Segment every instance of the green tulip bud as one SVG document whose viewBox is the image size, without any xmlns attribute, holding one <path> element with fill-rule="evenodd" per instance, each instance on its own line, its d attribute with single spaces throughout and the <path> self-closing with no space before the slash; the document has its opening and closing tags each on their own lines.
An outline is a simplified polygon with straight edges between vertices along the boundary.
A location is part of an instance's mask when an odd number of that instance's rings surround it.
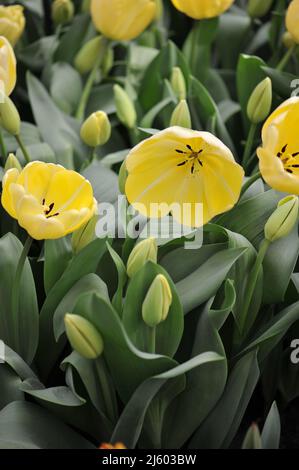
<svg viewBox="0 0 299 470">
<path fill-rule="evenodd" d="M 52 18 L 55 24 L 58 25 L 62 25 L 67 23 L 71 21 L 74 15 L 74 5 L 71 0 L 54 0 L 53 4 L 52 5 Z"/>
<path fill-rule="evenodd" d="M 258 18 L 262 17 L 266 15 L 270 9 L 273 3 L 273 0 L 249 0 L 249 1 L 247 9 L 248 14 L 253 18 Z"/>
<path fill-rule="evenodd" d="M 192 128 L 191 116 L 187 102 L 185 100 L 181 100 L 179 104 L 176 107 L 172 114 L 170 122 L 170 126 L 178 126 L 190 129 Z"/>
<path fill-rule="evenodd" d="M 137 118 L 136 111 L 133 103 L 131 99 L 123 88 L 118 85 L 114 85 L 114 95 L 117 115 L 119 119 L 124 125 L 130 129 L 134 128 Z"/>
<path fill-rule="evenodd" d="M 186 84 L 186 82 L 183 74 L 180 68 L 175 66 L 172 70 L 171 79 L 171 85 L 173 90 L 175 94 L 179 100 L 185 100 L 187 95 Z"/>
<path fill-rule="evenodd" d="M 287 236 L 292 230 L 298 220 L 299 210 L 299 200 L 297 196 L 292 195 L 284 198 L 278 203 L 278 207 L 270 217 L 265 226 L 265 237 L 268 241 L 273 242 L 277 240 Z"/>
<path fill-rule="evenodd" d="M 84 226 L 73 232 L 71 242 L 73 251 L 76 255 L 78 253 L 89 244 L 96 238 L 95 229 L 99 218 L 98 215 L 94 215 Z"/>
<path fill-rule="evenodd" d="M 249 119 L 253 124 L 257 124 L 264 121 L 266 119 L 270 112 L 272 104 L 272 84 L 271 79 L 268 77 L 258 84 L 252 93 L 247 106 L 247 114 Z"/>
<path fill-rule="evenodd" d="M 104 145 L 110 139 L 111 133 L 111 125 L 108 117 L 105 112 L 99 111 L 90 115 L 83 124 L 81 128 L 80 135 L 83 142 L 87 145 L 94 148 L 98 146 Z"/>
<path fill-rule="evenodd" d="M 242 445 L 242 449 L 252 450 L 255 449 L 262 449 L 262 442 L 260 432 L 258 427 L 254 422 L 247 432 Z"/>
<path fill-rule="evenodd" d="M 294 47 L 296 43 L 293 37 L 289 31 L 287 31 L 283 34 L 282 39 L 282 41 L 284 45 L 287 49 L 290 49 Z"/>
<path fill-rule="evenodd" d="M 157 264 L 157 257 L 158 249 L 157 244 L 155 238 L 149 238 L 142 241 L 135 246 L 132 251 L 128 259 L 127 266 L 127 275 L 131 278 L 147 263 L 145 262 L 151 261 Z"/>
<path fill-rule="evenodd" d="M 84 75 L 92 70 L 97 59 L 100 54 L 103 47 L 103 36 L 97 36 L 84 44 L 77 54 L 74 61 L 75 68 L 77 69 L 80 74 Z"/>
<path fill-rule="evenodd" d="M 19 161 L 16 156 L 12 153 L 10 153 L 7 158 L 4 169 L 5 172 L 9 170 L 10 169 L 17 169 L 20 173 L 23 169 Z"/>
<path fill-rule="evenodd" d="M 167 318 L 172 301 L 172 293 L 168 281 L 164 275 L 158 274 L 152 283 L 147 293 L 144 301 L 142 307 L 142 317 L 145 323 L 151 328 L 155 327 Z"/>
<path fill-rule="evenodd" d="M 119 171 L 119 175 L 118 179 L 119 189 L 121 193 L 121 194 L 125 194 L 125 186 L 128 175 L 128 171 L 127 171 L 125 159 L 121 166 Z"/>
<path fill-rule="evenodd" d="M 17 109 L 11 99 L 7 96 L 1 94 L 0 101 L 0 126 L 8 132 L 13 135 L 19 135 L 20 131 L 20 127 L 21 123 L 20 116 Z"/>
<path fill-rule="evenodd" d="M 109 74 L 114 62 L 114 51 L 112 47 L 108 47 L 108 48 L 104 56 L 102 63 L 102 71 L 105 77 L 106 76 Z"/>
<path fill-rule="evenodd" d="M 90 12 L 91 0 L 82 0 L 81 10 L 83 13 Z"/>
<path fill-rule="evenodd" d="M 103 351 L 104 347 L 103 340 L 101 335 L 95 327 L 87 320 L 85 318 L 78 315 L 71 314 L 67 313 L 64 318 L 66 333 L 70 343 L 73 349 L 78 352 L 81 356 L 87 359 L 95 359 L 101 355 Z"/>
</svg>

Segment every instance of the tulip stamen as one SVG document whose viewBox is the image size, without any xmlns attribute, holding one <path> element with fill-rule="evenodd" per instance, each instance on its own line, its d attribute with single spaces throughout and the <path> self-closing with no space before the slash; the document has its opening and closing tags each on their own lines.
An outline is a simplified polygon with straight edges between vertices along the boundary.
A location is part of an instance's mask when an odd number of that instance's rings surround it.
<svg viewBox="0 0 299 470">
<path fill-rule="evenodd" d="M 203 152 L 203 148 L 198 151 L 194 151 L 190 144 L 185 145 L 190 152 L 187 152 L 176 148 L 176 152 L 180 154 L 187 155 L 187 159 L 176 165 L 179 166 L 183 166 L 189 161 L 193 162 L 192 163 L 191 168 L 191 174 L 193 175 L 195 171 L 195 163 L 198 162 L 198 163 L 202 168 L 204 163 L 200 160 L 199 155 Z"/>
<path fill-rule="evenodd" d="M 51 211 L 52 213 L 54 207 L 54 203 L 51 203 L 48 207 L 45 203 L 45 199 L 42 200 L 42 205 L 46 207 L 46 210 L 45 208 L 44 213 L 47 219 L 58 216 L 59 214 L 58 212 L 54 214 L 51 214 Z"/>
</svg>

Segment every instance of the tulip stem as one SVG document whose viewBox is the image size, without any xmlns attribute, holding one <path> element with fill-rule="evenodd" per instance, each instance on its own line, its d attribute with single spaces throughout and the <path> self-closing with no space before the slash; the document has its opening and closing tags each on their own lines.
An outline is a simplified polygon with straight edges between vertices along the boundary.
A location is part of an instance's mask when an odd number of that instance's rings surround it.
<svg viewBox="0 0 299 470">
<path fill-rule="evenodd" d="M 276 70 L 279 71 L 283 71 L 284 69 L 287 65 L 293 54 L 294 53 L 297 46 L 297 44 L 294 44 L 293 46 L 289 48 L 281 60 L 276 67 Z"/>
<path fill-rule="evenodd" d="M 20 135 L 16 135 L 15 138 L 18 143 L 20 148 L 21 148 L 23 154 L 26 162 L 27 164 L 31 162 L 31 159 L 29 154 L 22 140 Z"/>
<path fill-rule="evenodd" d="M 86 82 L 78 107 L 76 114 L 77 119 L 82 121 L 84 117 L 87 104 L 90 95 L 96 76 L 98 70 L 104 58 L 108 45 L 108 39 L 103 38 L 102 46 L 101 50 Z"/>
<path fill-rule="evenodd" d="M 245 147 L 242 162 L 245 170 L 248 163 L 248 159 L 250 158 L 254 141 L 257 125 L 253 123 L 251 123 L 247 139 Z"/>
<path fill-rule="evenodd" d="M 246 332 L 249 331 L 255 320 L 255 316 L 251 315 L 250 314 L 248 319 L 248 314 L 258 279 L 259 276 L 262 269 L 263 262 L 268 249 L 271 243 L 268 239 L 264 239 L 261 244 L 254 264 L 252 270 L 249 275 L 247 289 L 245 295 L 244 302 L 244 306 L 242 314 L 242 326 L 241 330 Z"/>
<path fill-rule="evenodd" d="M 155 354 L 156 350 L 156 327 L 150 327 L 148 328 L 149 332 L 149 341 L 148 345 L 149 353 Z"/>
<path fill-rule="evenodd" d="M 261 173 L 259 172 L 257 172 L 249 178 L 247 180 L 242 187 L 241 194 L 241 196 L 248 190 L 251 185 L 261 177 Z"/>
<path fill-rule="evenodd" d="M 14 279 L 12 287 L 12 294 L 11 303 L 13 323 L 14 325 L 16 337 L 16 346 L 18 345 L 19 339 L 19 332 L 18 317 L 19 313 L 20 291 L 21 279 L 24 267 L 30 248 L 32 244 L 33 240 L 29 235 L 24 245 L 19 259 L 17 265 Z"/>
<path fill-rule="evenodd" d="M 112 423 L 115 423 L 117 416 L 116 406 L 108 379 L 107 374 L 107 369 L 105 361 L 102 356 L 95 361 L 97 374 L 99 379 L 101 390 L 106 411 L 107 418 L 111 420 Z"/>
</svg>

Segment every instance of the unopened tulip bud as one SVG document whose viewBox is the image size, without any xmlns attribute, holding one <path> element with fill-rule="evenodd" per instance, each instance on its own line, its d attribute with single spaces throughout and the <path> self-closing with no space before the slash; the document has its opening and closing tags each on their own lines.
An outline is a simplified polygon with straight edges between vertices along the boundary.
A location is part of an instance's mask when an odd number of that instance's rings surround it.
<svg viewBox="0 0 299 470">
<path fill-rule="evenodd" d="M 119 189 L 122 194 L 125 194 L 125 186 L 128 175 L 128 172 L 126 166 L 126 162 L 124 161 L 121 166 L 119 171 L 119 175 L 118 179 Z"/>
<path fill-rule="evenodd" d="M 249 15 L 253 18 L 259 18 L 265 16 L 269 11 L 273 3 L 273 0 L 249 0 L 247 10 Z"/>
<path fill-rule="evenodd" d="M 266 119 L 270 112 L 272 104 L 272 84 L 271 79 L 268 77 L 258 84 L 252 93 L 247 106 L 247 114 L 249 119 L 253 124 L 257 124 L 264 121 Z"/>
<path fill-rule="evenodd" d="M 273 242 L 277 240 L 287 236 L 291 232 L 295 225 L 298 221 L 299 209 L 299 200 L 297 196 L 291 195 L 293 196 L 288 196 L 283 199 L 278 203 L 278 207 L 270 217 L 265 226 L 265 237 L 268 241 Z"/>
<path fill-rule="evenodd" d="M 96 232 L 95 234 L 96 225 L 98 221 L 98 215 L 94 215 L 87 223 L 73 233 L 71 241 L 73 251 L 76 255 L 78 253 L 89 244 L 96 238 Z"/>
<path fill-rule="evenodd" d="M 175 94 L 179 100 L 185 100 L 187 95 L 185 78 L 180 68 L 175 66 L 172 70 L 171 78 L 170 80 L 172 88 Z"/>
<path fill-rule="evenodd" d="M 100 54 L 103 47 L 105 47 L 103 43 L 103 37 L 97 36 L 84 44 L 77 54 L 74 61 L 75 68 L 79 71 L 80 74 L 84 75 L 92 70 L 97 59 Z"/>
<path fill-rule="evenodd" d="M 19 113 L 17 109 L 12 101 L 9 97 L 4 95 L 1 92 L 0 99 L 0 126 L 4 129 L 9 133 L 13 135 L 19 135 L 21 122 Z"/>
<path fill-rule="evenodd" d="M 124 89 L 118 85 L 114 85 L 114 95 L 117 115 L 119 119 L 124 125 L 130 129 L 134 128 L 137 118 L 136 111 L 133 103 L 131 99 Z"/>
<path fill-rule="evenodd" d="M 103 351 L 104 347 L 103 340 L 101 335 L 95 327 L 87 320 L 85 318 L 78 315 L 71 314 L 67 313 L 64 318 L 66 333 L 70 343 L 73 349 L 77 352 L 83 357 L 87 359 L 95 359 L 101 355 Z"/>
<path fill-rule="evenodd" d="M 296 43 L 292 35 L 287 31 L 283 34 L 282 39 L 282 41 L 284 45 L 287 49 L 289 49 L 293 48 Z"/>
<path fill-rule="evenodd" d="M 10 153 L 7 158 L 4 169 L 5 172 L 11 169 L 17 169 L 20 173 L 23 169 L 19 161 L 16 156 L 12 153 Z"/>
<path fill-rule="evenodd" d="M 245 437 L 242 445 L 242 449 L 252 450 L 255 449 L 262 449 L 262 442 L 260 432 L 258 426 L 254 423 L 249 429 Z"/>
<path fill-rule="evenodd" d="M 144 301 L 142 307 L 142 316 L 144 321 L 148 326 L 152 328 L 157 326 L 167 318 L 172 301 L 172 293 L 168 282 L 165 276 L 161 274 L 158 274 L 152 283 L 147 293 Z"/>
<path fill-rule="evenodd" d="M 62 25 L 67 23 L 71 21 L 74 15 L 74 5 L 72 1 L 70 0 L 54 0 L 54 1 L 52 5 L 52 18 L 55 24 L 58 25 Z"/>
<path fill-rule="evenodd" d="M 111 125 L 108 117 L 106 113 L 102 111 L 98 111 L 90 115 L 83 124 L 81 128 L 80 135 L 83 142 L 87 145 L 94 148 L 103 145 L 107 143 L 110 138 L 111 134 Z"/>
<path fill-rule="evenodd" d="M 108 48 L 104 56 L 101 67 L 104 76 L 107 76 L 113 66 L 114 60 L 114 51 L 112 47 L 108 47 Z"/>
<path fill-rule="evenodd" d="M 170 122 L 170 126 L 178 126 L 190 129 L 192 128 L 191 116 L 187 102 L 185 100 L 181 100 L 179 104 L 176 107 L 172 114 Z"/>
<path fill-rule="evenodd" d="M 135 246 L 130 255 L 128 259 L 127 266 L 127 274 L 131 279 L 148 261 L 157 262 L 157 255 L 158 251 L 157 244 L 155 238 L 149 238 L 142 241 Z"/>
</svg>

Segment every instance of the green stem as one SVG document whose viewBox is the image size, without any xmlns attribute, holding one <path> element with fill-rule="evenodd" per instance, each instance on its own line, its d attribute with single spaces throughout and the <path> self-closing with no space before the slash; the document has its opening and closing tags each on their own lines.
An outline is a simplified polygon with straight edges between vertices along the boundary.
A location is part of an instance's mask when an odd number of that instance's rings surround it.
<svg viewBox="0 0 299 470">
<path fill-rule="evenodd" d="M 1 156 L 2 154 L 4 165 L 5 163 L 5 162 L 7 154 L 5 143 L 3 137 L 2 131 L 0 129 L 0 144 Z"/>
<path fill-rule="evenodd" d="M 251 272 L 249 276 L 247 288 L 244 301 L 244 306 L 242 314 L 243 332 L 249 331 L 255 320 L 255 316 L 250 315 L 248 319 L 249 310 L 252 300 L 256 286 L 258 278 L 262 269 L 263 262 L 268 249 L 271 243 L 269 240 L 264 239 L 261 244 L 253 267 Z"/>
<path fill-rule="evenodd" d="M 31 160 L 30 156 L 22 140 L 20 135 L 16 135 L 15 138 L 19 145 L 21 149 L 23 154 L 27 164 L 31 162 Z"/>
<path fill-rule="evenodd" d="M 13 323 L 15 325 L 16 343 L 17 345 L 19 340 L 18 317 L 19 313 L 20 293 L 21 278 L 22 276 L 23 270 L 30 248 L 32 244 L 33 240 L 29 235 L 23 247 L 20 258 L 19 258 L 16 270 L 12 288 L 12 294 L 11 303 Z"/>
<path fill-rule="evenodd" d="M 297 46 L 297 44 L 295 44 L 290 48 L 289 48 L 281 60 L 276 67 L 276 70 L 281 71 L 285 70 L 284 69 L 287 65 L 293 54 L 294 53 Z"/>
<path fill-rule="evenodd" d="M 81 120 L 84 118 L 86 106 L 95 80 L 98 69 L 102 62 L 108 47 L 108 39 L 103 39 L 102 47 L 97 59 L 94 64 L 94 66 L 90 73 L 85 85 L 79 104 L 76 114 L 76 119 Z"/>
<path fill-rule="evenodd" d="M 257 125 L 258 124 L 251 123 L 245 147 L 242 162 L 245 169 L 246 169 L 247 164 L 252 152 L 252 149 L 254 141 Z"/>
<path fill-rule="evenodd" d="M 105 361 L 102 356 L 95 361 L 96 367 L 97 372 L 100 383 L 101 389 L 106 410 L 107 418 L 114 424 L 117 418 L 117 414 L 115 404 L 112 398 L 111 388 L 107 376 L 107 371 Z"/>
<path fill-rule="evenodd" d="M 261 173 L 259 172 L 258 172 L 254 174 L 254 175 L 247 179 L 247 180 L 244 184 L 241 191 L 241 196 L 248 190 L 251 185 L 261 177 Z"/>
<path fill-rule="evenodd" d="M 148 338 L 149 338 L 148 345 L 148 349 L 149 353 L 155 354 L 156 350 L 156 327 L 149 327 L 148 329 L 149 333 Z"/>
</svg>

